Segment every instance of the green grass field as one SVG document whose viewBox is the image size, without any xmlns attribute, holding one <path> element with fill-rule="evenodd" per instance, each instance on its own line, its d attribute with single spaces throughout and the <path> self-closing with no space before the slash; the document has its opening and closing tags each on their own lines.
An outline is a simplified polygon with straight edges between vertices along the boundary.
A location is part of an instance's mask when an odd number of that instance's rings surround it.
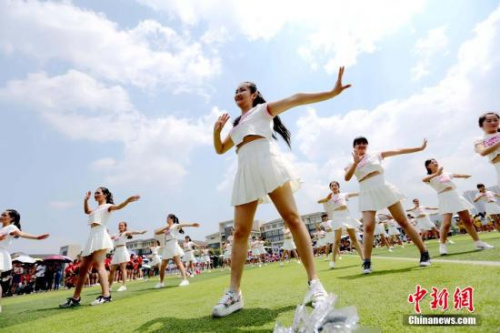
<svg viewBox="0 0 500 333">
<path fill-rule="evenodd" d="M 282 267 L 273 264 L 259 268 L 246 267 L 242 288 L 245 300 L 245 308 L 237 314 L 221 319 L 211 319 L 209 315 L 214 304 L 221 296 L 228 283 L 229 271 L 215 271 L 191 278 L 191 285 L 185 288 L 178 288 L 179 278 L 170 276 L 166 278 L 167 287 L 160 290 L 152 289 L 156 281 L 145 282 L 141 281 L 129 283 L 127 292 L 113 294 L 113 303 L 95 307 L 86 306 L 100 293 L 100 287 L 85 288 L 82 298 L 82 306 L 71 309 L 57 309 L 58 304 L 71 295 L 71 291 L 61 291 L 7 298 L 2 300 L 3 311 L 0 315 L 0 332 L 218 332 L 271 332 L 277 320 L 290 326 L 296 308 L 307 291 L 306 278 L 302 267 L 293 262 Z M 361 275 L 360 258 L 354 255 L 344 255 L 334 270 L 329 270 L 327 262 L 317 258 L 317 269 L 326 289 L 339 296 L 339 307 L 354 305 L 359 310 L 360 326 L 386 332 L 500 332 L 500 266 L 475 265 L 459 263 L 436 262 L 429 268 L 418 268 L 418 254 L 414 246 L 407 246 L 390 253 L 385 249 L 374 250 L 373 265 L 374 273 L 367 276 Z M 442 288 L 447 287 L 450 292 L 450 308 L 446 314 L 467 314 L 466 310 L 454 311 L 452 294 L 456 287 L 475 287 L 474 299 L 475 313 L 481 316 L 481 327 L 415 327 L 403 326 L 403 316 L 413 313 L 413 305 L 407 302 L 408 294 L 414 292 L 417 284 L 429 290 L 433 287 Z M 458 236 L 453 238 L 456 244 L 449 246 L 449 255 L 438 259 L 488 261 L 500 264 L 500 234 L 494 233 L 480 235 L 485 240 L 497 248 L 490 251 L 474 251 L 469 236 Z M 424 313 L 442 315 L 443 311 L 431 311 L 429 307 L 430 297 L 426 297 L 420 304 Z M 432 256 L 437 259 L 437 241 L 428 244 Z"/>
</svg>

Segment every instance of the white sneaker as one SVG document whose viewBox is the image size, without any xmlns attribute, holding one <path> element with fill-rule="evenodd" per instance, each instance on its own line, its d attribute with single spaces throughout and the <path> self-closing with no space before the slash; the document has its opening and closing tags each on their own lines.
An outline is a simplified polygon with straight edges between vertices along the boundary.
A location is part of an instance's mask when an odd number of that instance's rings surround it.
<svg viewBox="0 0 500 333">
<path fill-rule="evenodd" d="M 278 266 L 283 267 L 284 266 L 283 262 L 280 262 L 280 265 Z"/>
<path fill-rule="evenodd" d="M 447 239 L 447 242 L 452 245 L 456 243 L 450 239 Z"/>
<path fill-rule="evenodd" d="M 223 317 L 228 315 L 243 308 L 244 304 L 242 295 L 241 291 L 239 292 L 235 292 L 228 289 L 224 295 L 218 302 L 212 311 L 212 317 Z"/>
<path fill-rule="evenodd" d="M 440 255 L 446 255 L 448 254 L 447 249 L 447 248 L 446 244 L 440 243 L 439 246 L 439 251 Z"/>
<path fill-rule="evenodd" d="M 127 290 L 127 287 L 123 285 L 121 287 L 117 289 L 118 292 L 122 292 Z"/>
<path fill-rule="evenodd" d="M 90 303 L 91 306 L 95 306 L 110 302 L 112 302 L 112 300 L 111 296 L 107 297 L 100 295 L 94 301 Z"/>
<path fill-rule="evenodd" d="M 188 280 L 186 279 L 185 279 L 181 281 L 179 285 L 179 287 L 188 286 L 190 284 Z"/>
<path fill-rule="evenodd" d="M 310 304 L 314 307 L 319 303 L 323 302 L 325 301 L 327 297 L 327 293 L 320 281 L 321 280 L 312 280 L 311 282 L 310 280 L 309 290 L 304 299 L 303 304 L 306 305 Z"/>
<path fill-rule="evenodd" d="M 393 252 L 393 247 L 389 247 L 389 252 Z"/>
<path fill-rule="evenodd" d="M 259 264 L 258 267 L 261 268 L 262 266 L 262 264 Z"/>
<path fill-rule="evenodd" d="M 162 282 L 158 283 L 155 285 L 156 290 L 157 289 L 159 289 L 164 287 L 164 283 Z"/>
<path fill-rule="evenodd" d="M 494 249 L 494 246 L 493 246 L 482 241 L 476 241 L 475 244 L 476 249 L 481 250 L 485 250 Z"/>
<path fill-rule="evenodd" d="M 329 266 L 332 270 L 335 266 L 335 264 L 332 260 L 329 264 Z"/>
</svg>

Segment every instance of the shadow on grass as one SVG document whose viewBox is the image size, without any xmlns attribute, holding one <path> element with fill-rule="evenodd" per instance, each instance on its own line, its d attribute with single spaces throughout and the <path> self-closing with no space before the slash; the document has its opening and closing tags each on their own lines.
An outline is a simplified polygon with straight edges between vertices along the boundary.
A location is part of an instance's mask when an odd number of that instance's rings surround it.
<svg viewBox="0 0 500 333">
<path fill-rule="evenodd" d="M 361 267 L 362 261 L 361 263 L 361 260 L 359 264 L 350 265 L 346 266 L 339 266 L 341 267 L 335 266 L 335 268 L 334 269 L 328 268 L 326 268 L 319 271 L 324 272 L 334 272 L 339 270 L 352 268 L 355 267 Z"/>
<path fill-rule="evenodd" d="M 377 276 L 389 274 L 395 274 L 408 273 L 414 270 L 426 269 L 427 268 L 417 267 L 408 267 L 406 268 L 398 269 L 376 270 L 376 267 L 375 270 L 370 274 L 362 274 L 361 272 L 358 274 L 339 277 L 337 278 L 342 279 L 344 279 L 349 280 L 363 278 L 368 278 L 371 276 Z"/>
<path fill-rule="evenodd" d="M 164 317 L 154 319 L 145 323 L 136 329 L 135 332 L 195 332 L 248 332 L 250 328 L 260 327 L 273 321 L 273 326 L 279 314 L 294 310 L 297 306 L 289 306 L 277 309 L 255 308 L 244 309 L 227 317 L 221 318 L 212 318 L 209 315 L 197 318 L 183 319 L 171 317 Z M 252 330 L 252 332 L 270 332 L 270 328 L 258 330 Z"/>
<path fill-rule="evenodd" d="M 457 252 L 449 253 L 446 255 L 437 255 L 432 258 L 439 259 L 444 259 L 455 256 L 460 255 L 474 253 L 481 252 L 481 250 L 474 249 L 472 250 L 460 252 Z M 468 259 L 463 259 L 466 260 Z M 473 260 L 472 258 L 471 260 Z"/>
</svg>

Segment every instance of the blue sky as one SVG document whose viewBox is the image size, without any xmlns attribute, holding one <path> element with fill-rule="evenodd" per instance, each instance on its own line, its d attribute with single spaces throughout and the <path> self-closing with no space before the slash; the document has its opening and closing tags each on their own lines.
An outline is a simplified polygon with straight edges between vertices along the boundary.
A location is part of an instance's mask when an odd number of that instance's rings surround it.
<svg viewBox="0 0 500 333">
<path fill-rule="evenodd" d="M 459 190 L 472 189 L 478 181 L 493 185 L 497 181 L 492 166 L 473 152 L 473 140 L 481 135 L 476 119 L 484 110 L 498 110 L 500 55 L 500 3 L 496 1 L 308 1 L 240 2 L 219 0 L 211 2 L 142 0 L 134 1 L 0 1 L 0 104 L 1 120 L 0 143 L 3 155 L 1 209 L 14 208 L 21 212 L 23 230 L 34 233 L 51 232 L 51 239 L 41 242 L 17 240 L 11 251 L 56 252 L 62 244 L 83 243 L 89 233 L 81 203 L 85 192 L 102 185 L 111 189 L 118 202 L 137 192 L 143 199 L 115 214 L 109 228 L 114 233 L 120 220 L 128 221 L 131 228 L 152 230 L 162 225 L 168 212 L 177 214 L 181 220 L 202 223 L 202 227 L 190 235 L 199 239 L 217 230 L 217 222 L 233 218 L 229 202 L 236 161 L 234 150 L 221 157 L 215 154 L 211 145 L 212 125 L 220 111 L 228 111 L 233 119 L 239 114 L 233 100 L 234 88 L 242 81 L 255 81 L 267 100 L 278 99 L 300 91 L 322 91 L 332 88 L 338 66 L 346 65 L 345 81 L 354 86 L 335 100 L 292 110 L 282 117 L 292 133 L 292 152 L 281 146 L 305 182 L 296 196 L 302 214 L 322 209 L 314 202 L 327 192 L 328 181 L 342 178 L 342 169 L 350 161 L 351 141 L 357 134 L 368 136 L 373 151 L 419 145 L 424 137 L 430 139 L 427 152 L 386 160 L 387 178 L 410 198 L 418 196 L 424 205 L 437 206 L 436 194 L 420 181 L 424 173 L 423 160 L 436 156 L 448 171 L 473 174 L 471 180 L 458 180 Z M 262 205 L 255 216 L 265 221 L 279 217 L 272 205 Z M 343 191 L 357 191 L 357 182 L 341 182 Z M 356 216 L 357 200 L 350 205 Z"/>
</svg>

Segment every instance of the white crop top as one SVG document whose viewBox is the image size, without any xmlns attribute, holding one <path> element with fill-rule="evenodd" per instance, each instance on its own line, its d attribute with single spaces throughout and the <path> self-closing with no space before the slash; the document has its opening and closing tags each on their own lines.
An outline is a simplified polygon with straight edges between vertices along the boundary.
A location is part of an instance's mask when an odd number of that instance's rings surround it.
<svg viewBox="0 0 500 333">
<path fill-rule="evenodd" d="M 186 252 L 193 251 L 193 246 L 194 246 L 192 242 L 184 242 L 183 247 Z"/>
<path fill-rule="evenodd" d="M 332 221 L 330 220 L 326 220 L 328 221 L 321 222 L 321 226 L 326 230 L 324 231 L 331 232 L 332 230 Z"/>
<path fill-rule="evenodd" d="M 415 214 L 417 217 L 423 215 L 427 215 L 423 207 L 421 206 L 420 206 L 416 207 L 416 208 L 412 210 Z"/>
<path fill-rule="evenodd" d="M 485 195 L 480 197 L 479 201 L 493 202 L 497 202 L 496 198 L 494 193 L 490 191 L 485 191 Z M 480 192 L 478 196 L 482 194 Z"/>
<path fill-rule="evenodd" d="M 286 231 L 284 231 L 284 239 L 292 239 L 292 235 L 290 230 L 289 229 Z"/>
<path fill-rule="evenodd" d="M 237 146 L 242 143 L 244 138 L 249 135 L 256 135 L 261 136 L 271 141 L 273 132 L 272 123 L 273 116 L 268 111 L 267 102 L 254 107 L 241 116 L 239 123 L 234 127 L 231 130 L 229 134 L 235 146 Z"/>
<path fill-rule="evenodd" d="M 153 247 L 151 248 L 152 254 L 153 255 L 158 255 L 159 253 L 159 251 L 160 247 L 158 246 Z"/>
<path fill-rule="evenodd" d="M 327 235 L 325 235 L 325 231 L 321 230 L 316 233 L 318 237 L 319 238 L 323 238 Z"/>
<path fill-rule="evenodd" d="M 7 249 L 10 245 L 14 237 L 10 234 L 15 231 L 19 231 L 19 230 L 16 225 L 11 224 L 7 226 L 0 229 L 0 234 L 1 236 L 6 235 L 6 238 L 0 241 L 0 248 L 3 249 Z"/>
<path fill-rule="evenodd" d="M 358 181 L 365 177 L 369 174 L 377 171 L 383 174 L 384 170 L 381 164 L 382 160 L 381 153 L 366 153 L 360 162 L 357 166 L 353 174 L 357 177 Z"/>
<path fill-rule="evenodd" d="M 124 246 L 126 245 L 127 237 L 126 233 L 121 233 L 123 234 L 118 234 L 113 236 L 112 238 L 115 247 L 120 246 Z"/>
<path fill-rule="evenodd" d="M 180 234 L 178 230 L 178 226 L 176 225 L 174 225 L 170 228 L 165 230 L 165 242 L 174 240 L 177 241 L 177 237 L 178 239 L 180 236 Z"/>
<path fill-rule="evenodd" d="M 99 206 L 89 214 L 88 225 L 95 224 L 99 224 L 105 226 L 110 218 L 111 212 L 109 212 L 109 208 L 114 205 L 110 204 L 104 204 L 100 206 Z"/>
<path fill-rule="evenodd" d="M 479 144 L 483 144 L 485 148 L 491 147 L 500 141 L 500 132 L 496 132 L 498 133 L 490 134 L 485 134 L 482 138 L 475 141 L 474 143 L 476 147 L 475 149 L 477 153 L 478 152 L 477 145 Z M 498 148 L 493 152 L 487 155 L 490 162 L 494 160 L 496 156 L 500 155 L 500 148 Z"/>
<path fill-rule="evenodd" d="M 455 189 L 456 187 L 455 183 L 452 180 L 452 175 L 446 172 L 444 172 L 439 176 L 437 176 L 431 179 L 428 184 L 432 187 L 439 193 L 448 188 Z"/>
</svg>

